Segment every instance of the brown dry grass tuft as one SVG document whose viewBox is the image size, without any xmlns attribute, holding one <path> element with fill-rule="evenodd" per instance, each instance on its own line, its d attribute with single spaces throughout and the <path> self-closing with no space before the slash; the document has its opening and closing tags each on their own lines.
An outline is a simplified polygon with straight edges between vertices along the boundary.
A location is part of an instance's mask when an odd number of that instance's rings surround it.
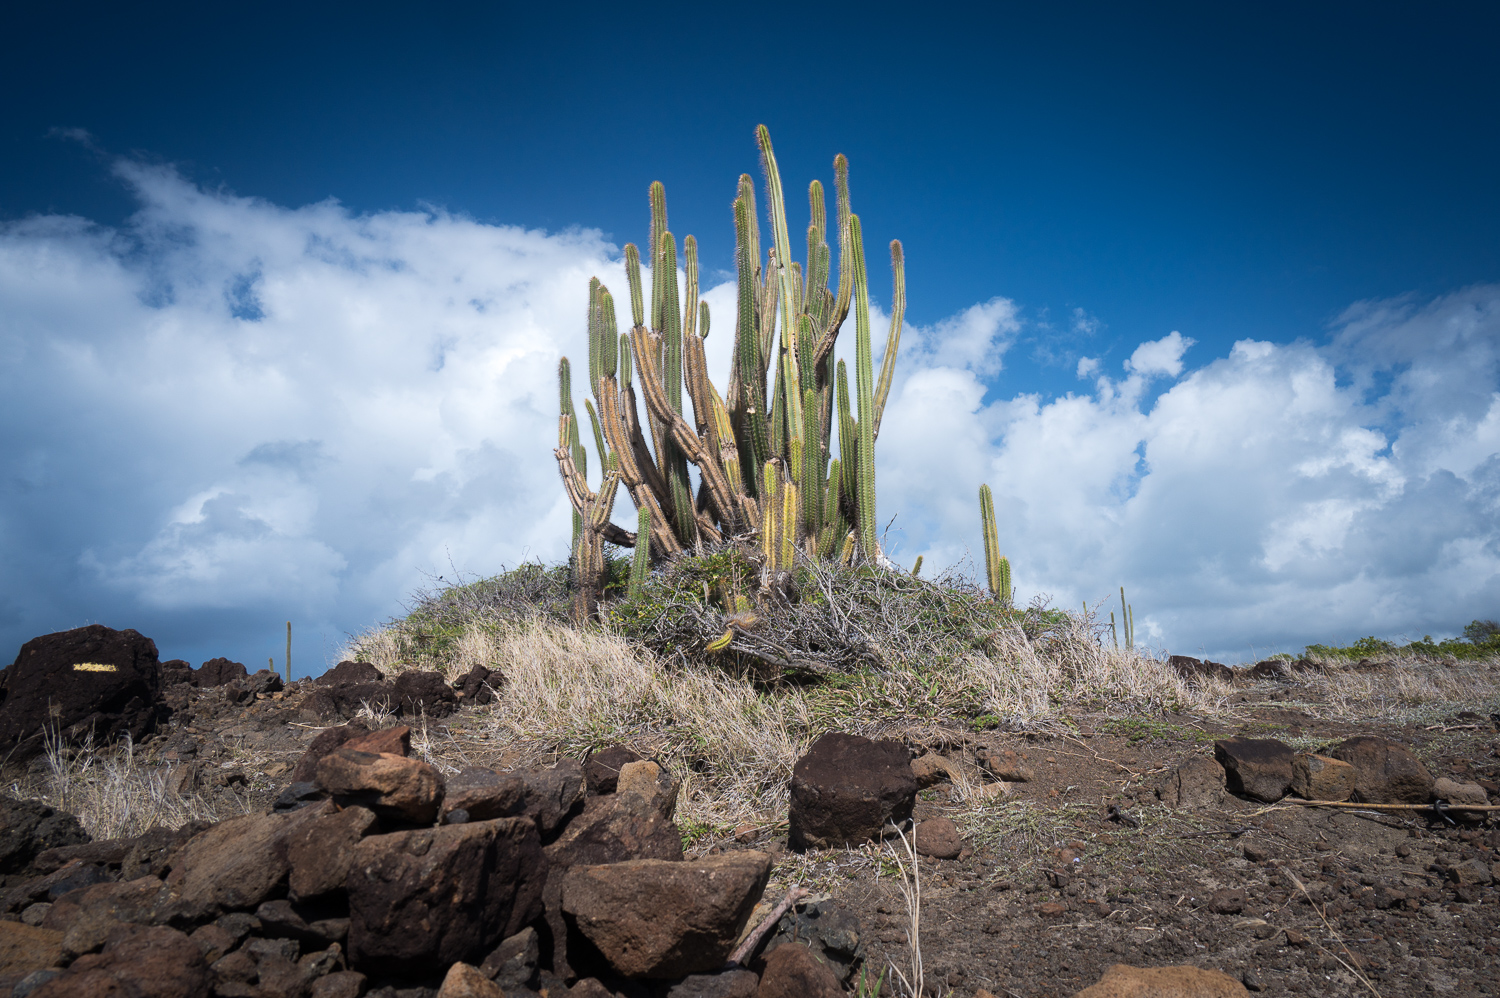
<svg viewBox="0 0 1500 998">
<path fill-rule="evenodd" d="M 91 740 L 71 750 L 50 741 L 45 756 L 47 767 L 38 784 L 30 789 L 33 794 L 54 807 L 77 816 L 82 827 L 96 840 L 136 836 L 155 826 L 176 828 L 193 819 L 220 820 L 231 815 L 219 813 L 198 795 L 180 795 L 171 788 L 171 769 L 141 766 L 129 741 L 106 750 L 96 750 Z"/>
</svg>

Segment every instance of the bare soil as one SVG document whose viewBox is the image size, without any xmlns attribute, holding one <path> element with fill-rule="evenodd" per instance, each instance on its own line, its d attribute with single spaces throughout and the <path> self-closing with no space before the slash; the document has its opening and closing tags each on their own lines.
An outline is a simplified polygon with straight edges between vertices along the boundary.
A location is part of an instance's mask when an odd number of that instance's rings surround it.
<svg viewBox="0 0 1500 998">
<path fill-rule="evenodd" d="M 1452 825 L 1434 813 L 1269 805 L 1219 792 L 1207 807 L 1169 808 L 1155 793 L 1169 771 L 1195 755 L 1211 756 L 1213 739 L 1236 734 L 1277 738 L 1307 750 L 1362 733 L 1389 738 L 1411 748 L 1436 775 L 1482 784 L 1500 800 L 1499 702 L 1452 705 L 1395 719 L 1356 722 L 1321 719 L 1313 691 L 1295 684 L 1263 683 L 1236 696 L 1225 716 L 1168 715 L 1155 718 L 1076 714 L 1025 730 L 976 730 L 959 726 L 899 732 L 916 751 L 942 752 L 978 783 L 975 753 L 982 746 L 1013 749 L 1031 767 L 1033 779 L 987 796 L 943 783 L 921 792 L 916 818 L 949 817 L 964 834 L 966 849 L 957 860 L 920 859 L 920 940 L 927 992 L 938 994 L 1062 998 L 1092 984 L 1114 963 L 1141 965 L 1191 964 L 1221 970 L 1265 994 L 1500 995 L 1500 886 L 1454 883 L 1446 871 L 1467 859 L 1496 862 L 1500 831 L 1493 819 Z M 137 765 L 194 769 L 193 790 L 220 816 L 268 808 L 305 746 L 324 726 L 301 705 L 308 683 L 251 703 L 232 704 L 217 691 L 176 687 L 171 728 L 135 749 Z M 752 829 L 689 829 L 691 853 L 750 848 L 778 854 L 766 907 L 795 883 L 811 889 L 816 908 L 855 916 L 865 964 L 874 974 L 893 965 L 912 977 L 908 914 L 895 842 L 850 850 L 790 854 L 783 814 Z M 427 725 L 413 740 L 449 766 L 535 763 L 535 752 L 491 741 L 483 707 Z M 7 782 L 38 778 L 36 764 L 30 773 L 7 773 Z"/>
</svg>

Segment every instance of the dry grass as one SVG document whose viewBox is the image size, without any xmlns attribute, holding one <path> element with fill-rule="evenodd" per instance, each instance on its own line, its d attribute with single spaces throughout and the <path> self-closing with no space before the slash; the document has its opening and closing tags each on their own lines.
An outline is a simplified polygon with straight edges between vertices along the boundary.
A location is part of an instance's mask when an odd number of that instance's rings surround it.
<svg viewBox="0 0 1500 998">
<path fill-rule="evenodd" d="M 96 751 L 91 741 L 71 751 L 52 741 L 46 750 L 47 769 L 38 786 L 31 788 L 35 795 L 56 808 L 74 814 L 93 839 L 98 840 L 139 835 L 154 826 L 176 828 L 193 819 L 219 820 L 231 816 L 220 813 L 198 795 L 178 795 L 170 786 L 173 773 L 171 767 L 147 767 L 139 764 L 129 741 L 104 751 Z"/>
<path fill-rule="evenodd" d="M 724 834 L 742 821 L 773 826 L 784 814 L 792 766 L 817 736 L 832 729 L 892 738 L 939 723 L 979 727 L 1000 723 L 1035 727 L 1065 711 L 1084 709 L 1158 713 L 1163 710 L 1215 711 L 1228 691 L 1219 685 L 1188 686 L 1165 664 L 1142 654 L 1102 647 L 1089 621 L 1067 618 L 1034 636 L 1018 621 L 991 632 L 974 649 L 935 665 L 902 659 L 889 667 L 828 676 L 817 683 L 767 682 L 678 656 L 666 658 L 608 628 L 577 629 L 537 615 L 529 619 L 498 623 L 492 618 L 475 621 L 446 642 L 447 658 L 437 663 L 451 677 L 478 663 L 504 671 L 498 702 L 466 724 L 467 736 L 486 735 L 487 750 L 501 749 L 530 765 L 624 741 L 659 759 L 683 779 L 678 819 L 691 834 Z M 467 764 L 465 739 L 419 733 L 413 740 L 418 753 L 448 771 Z M 355 650 L 390 673 L 414 666 L 378 657 L 401 644 L 399 639 L 378 631 L 361 637 Z M 960 798 L 977 797 L 978 783 L 961 779 Z M 368 720 L 377 724 L 386 720 L 372 711 Z"/>
<path fill-rule="evenodd" d="M 1352 720 L 1379 717 L 1401 720 L 1421 718 L 1436 712 L 1486 707 L 1485 713 L 1500 708 L 1500 658 L 1439 662 L 1406 658 L 1390 658 L 1364 668 L 1328 663 L 1323 669 L 1298 674 L 1297 682 L 1316 702 L 1315 709 L 1322 715 Z"/>
</svg>

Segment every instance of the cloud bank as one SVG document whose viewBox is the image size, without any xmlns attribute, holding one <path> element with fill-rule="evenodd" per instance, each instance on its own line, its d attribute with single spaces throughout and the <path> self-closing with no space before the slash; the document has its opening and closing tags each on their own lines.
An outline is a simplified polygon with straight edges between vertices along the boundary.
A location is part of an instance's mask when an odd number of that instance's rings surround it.
<svg viewBox="0 0 1500 998">
<path fill-rule="evenodd" d="M 439 210 L 354 215 L 333 201 L 294 209 L 194 187 L 169 170 L 122 162 L 116 169 L 140 199 L 140 212 L 120 231 L 71 217 L 36 217 L 0 228 L 0 409 L 4 414 L 0 539 L 8 569 L 0 583 L 0 643 L 11 650 L 35 634 L 96 621 L 153 635 L 167 656 L 230 655 L 252 664 L 278 649 L 284 620 L 294 620 L 297 671 L 320 671 L 345 636 L 390 615 L 427 574 L 489 573 L 527 558 L 564 558 L 570 521 L 550 451 L 556 431 L 555 363 L 566 352 L 581 360 L 587 278 L 625 287 L 618 249 L 590 230 L 550 234 L 478 222 Z M 896 516 L 888 539 L 901 560 L 949 565 L 980 549 L 976 489 L 990 483 L 1020 595 L 1092 604 L 1126 585 L 1141 637 L 1174 651 L 1232 656 L 1366 634 L 1450 633 L 1473 617 L 1500 615 L 1500 288 L 1490 285 L 1427 301 L 1397 299 L 1353 305 L 1322 342 L 1239 341 L 1225 357 L 1200 357 L 1180 331 L 1137 346 L 1122 365 L 1079 361 L 1080 391 L 1058 399 L 1007 392 L 1006 352 L 1027 322 L 1019 304 L 999 297 L 927 327 L 909 326 L 877 455 L 882 520 Z M 715 377 L 728 369 L 734 290 L 724 284 L 705 293 L 716 319 L 708 350 Z"/>
</svg>

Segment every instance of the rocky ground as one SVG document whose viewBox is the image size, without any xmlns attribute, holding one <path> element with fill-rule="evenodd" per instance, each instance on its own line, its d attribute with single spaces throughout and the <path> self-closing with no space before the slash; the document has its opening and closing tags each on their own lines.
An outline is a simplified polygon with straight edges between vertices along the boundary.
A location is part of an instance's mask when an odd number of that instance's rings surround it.
<svg viewBox="0 0 1500 998">
<path fill-rule="evenodd" d="M 785 816 L 732 829 L 687 829 L 684 860 L 716 864 L 769 855 L 768 884 L 747 926 L 756 926 L 794 886 L 806 891 L 779 920 L 747 966 L 772 978 L 764 957 L 789 940 L 801 941 L 852 991 L 884 974 L 883 994 L 903 993 L 891 970 L 915 979 L 911 907 L 919 906 L 919 951 L 925 991 L 940 995 L 1071 996 L 1101 980 L 1112 965 L 1205 967 L 1264 994 L 1500 994 L 1500 832 L 1491 812 L 1308 806 L 1275 792 L 1253 799 L 1260 761 L 1227 739 L 1275 739 L 1290 751 L 1317 752 L 1365 735 L 1410 752 L 1429 774 L 1500 797 L 1500 701 L 1447 705 L 1358 722 L 1328 720 L 1316 685 L 1289 673 L 1242 686 L 1221 715 L 1140 717 L 1079 712 L 1013 731 L 959 726 L 888 732 L 913 759 L 918 858 L 898 838 L 847 848 L 789 848 L 809 837 Z M 327 772 L 321 789 L 306 782 L 308 749 L 355 716 L 370 730 L 412 727 L 400 752 L 448 774 L 451 809 L 465 770 L 519 771 L 535 797 L 536 754 L 492 739 L 481 690 L 427 691 L 428 701 L 402 699 L 388 684 L 329 686 L 303 681 L 286 687 L 265 673 L 216 686 L 166 685 L 159 726 L 136 741 L 131 764 L 214 820 L 306 805 L 331 815 Z M 277 933 L 207 911 L 153 919 L 182 927 L 215 963 L 203 985 L 222 995 L 381 993 L 384 998 L 434 996 L 441 980 L 384 981 L 344 969 L 352 943 L 345 935 L 352 895 L 323 928 L 279 932 L 280 953 L 255 959 L 329 963 L 281 992 L 234 952 L 269 946 Z M 95 880 L 45 885 L 34 855 L 4 876 L 6 919 L 28 926 L 71 926 L 67 891 L 144 872 L 170 881 L 174 844 L 163 841 L 159 860 L 75 854 Z M 540 950 L 523 982 L 540 994 L 756 994 L 754 980 L 724 978 L 697 991 L 554 974 L 545 917 Z M 548 825 L 533 811 L 548 851 L 602 826 L 582 794 Z M 59 763 L 38 756 L 5 770 L 5 784 L 18 799 L 45 793 Z M 78 993 L 0 969 L 16 994 Z M 668 772 L 646 797 L 669 818 L 676 783 Z M 132 945 L 97 931 L 89 952 Z M 431 823 L 431 815 L 406 815 L 387 831 Z M 14 818 L 0 833 L 0 852 L 15 849 Z M 40 818 L 30 832 L 36 844 L 57 829 Z M 632 827 L 648 856 L 659 833 Z M 3 942 L 0 968 L 13 956 L 13 943 Z M 464 829 L 464 814 L 439 827 Z M 326 977 L 347 991 L 313 985 Z M 507 994 L 526 994 L 516 977 Z"/>
</svg>

